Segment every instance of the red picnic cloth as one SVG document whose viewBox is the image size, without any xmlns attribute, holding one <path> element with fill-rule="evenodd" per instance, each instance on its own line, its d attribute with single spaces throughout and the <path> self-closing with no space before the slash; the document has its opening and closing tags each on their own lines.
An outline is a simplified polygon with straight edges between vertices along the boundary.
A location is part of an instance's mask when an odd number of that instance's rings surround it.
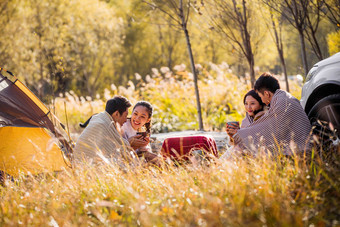
<svg viewBox="0 0 340 227">
<path fill-rule="evenodd" d="M 218 155 L 216 144 L 216 143 L 213 137 L 209 136 L 187 136 L 183 137 L 176 137 L 166 138 L 164 141 L 162 145 L 161 153 L 164 158 L 171 157 L 169 158 L 176 159 L 181 159 L 188 160 L 188 156 L 191 156 L 190 152 L 194 150 L 201 150 L 205 152 L 206 153 L 210 153 L 217 157 Z"/>
</svg>

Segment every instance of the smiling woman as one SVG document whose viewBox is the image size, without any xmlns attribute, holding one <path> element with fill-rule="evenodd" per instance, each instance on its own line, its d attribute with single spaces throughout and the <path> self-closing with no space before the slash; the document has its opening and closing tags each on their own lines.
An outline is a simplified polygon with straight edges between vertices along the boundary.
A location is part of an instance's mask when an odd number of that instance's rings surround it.
<svg viewBox="0 0 340 227">
<path fill-rule="evenodd" d="M 260 104 L 256 99 L 249 95 L 248 97 L 247 95 L 245 102 L 244 101 L 245 108 L 248 114 L 253 117 L 254 116 L 256 112 L 254 112 L 262 108 Z"/>
<path fill-rule="evenodd" d="M 260 118 L 265 112 L 264 110 L 265 106 L 260 97 L 255 91 L 256 90 L 250 90 L 244 97 L 243 101 L 246 112 L 246 116 L 243 120 L 241 125 L 241 129 L 246 127 L 249 125 L 253 122 Z M 237 131 L 240 127 L 237 125 L 226 124 L 226 131 L 230 138 L 230 141 L 233 142 L 232 136 L 233 138 L 233 136 Z"/>
<path fill-rule="evenodd" d="M 143 156 L 147 161 L 157 165 L 159 164 L 160 157 L 156 154 L 152 153 L 152 150 L 150 144 L 150 140 L 151 120 L 153 111 L 153 107 L 149 102 L 143 101 L 138 101 L 134 107 L 132 113 L 131 118 L 126 121 L 123 126 L 122 129 L 123 138 L 127 139 L 136 152 L 139 157 Z"/>
<path fill-rule="evenodd" d="M 149 144 L 148 146 L 149 140 L 149 136 L 143 136 L 137 133 L 140 132 L 144 132 L 148 135 L 150 134 L 151 126 L 151 120 L 153 111 L 153 107 L 149 102 L 143 101 L 139 101 L 135 105 L 130 119 L 125 122 L 122 129 L 123 138 L 128 139 L 130 143 L 133 148 L 137 150 L 139 149 L 151 151 Z"/>
<path fill-rule="evenodd" d="M 263 111 L 265 105 L 260 97 L 254 90 L 250 90 L 244 97 L 244 98 L 243 102 L 247 113 L 250 117 L 254 119 L 257 114 L 261 111 Z M 258 115 L 257 118 L 259 117 Z M 244 125 L 243 127 L 245 127 Z"/>
<path fill-rule="evenodd" d="M 139 105 L 134 108 L 133 113 L 131 119 L 131 124 L 133 128 L 137 130 L 142 128 L 144 126 L 151 121 L 151 117 L 149 112 L 150 112 L 147 107 L 140 105 Z"/>
</svg>

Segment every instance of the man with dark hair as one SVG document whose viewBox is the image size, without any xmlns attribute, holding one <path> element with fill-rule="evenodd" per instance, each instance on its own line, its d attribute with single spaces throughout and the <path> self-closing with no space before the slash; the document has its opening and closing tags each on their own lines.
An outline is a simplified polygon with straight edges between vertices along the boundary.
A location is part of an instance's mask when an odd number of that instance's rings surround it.
<svg viewBox="0 0 340 227">
<path fill-rule="evenodd" d="M 93 116 L 89 122 L 88 125 L 81 134 L 76 143 L 74 154 L 75 161 L 87 161 L 96 163 L 99 162 L 107 162 L 107 159 L 111 159 L 121 165 L 123 153 L 130 150 L 130 146 L 129 142 L 122 138 L 119 132 L 121 126 L 126 122 L 128 113 L 128 108 L 131 107 L 131 103 L 123 96 L 115 96 L 115 97 L 107 101 L 105 111 L 102 112 Z"/>
<path fill-rule="evenodd" d="M 280 89 L 279 81 L 269 73 L 263 73 L 256 81 L 254 87 L 254 89 L 258 94 L 261 98 L 263 103 L 264 103 L 268 106 L 276 90 Z"/>
<path fill-rule="evenodd" d="M 268 152 L 276 152 L 280 151 L 289 156 L 293 152 L 304 151 L 310 148 L 310 141 L 311 125 L 306 114 L 298 100 L 286 91 L 281 90 L 278 80 L 269 73 L 264 73 L 255 81 L 254 89 L 259 95 L 263 103 L 270 107 L 268 110 L 262 117 L 245 128 L 240 129 L 233 137 L 235 144 L 242 149 L 250 150 L 256 152 L 261 148 L 266 150 Z"/>
</svg>

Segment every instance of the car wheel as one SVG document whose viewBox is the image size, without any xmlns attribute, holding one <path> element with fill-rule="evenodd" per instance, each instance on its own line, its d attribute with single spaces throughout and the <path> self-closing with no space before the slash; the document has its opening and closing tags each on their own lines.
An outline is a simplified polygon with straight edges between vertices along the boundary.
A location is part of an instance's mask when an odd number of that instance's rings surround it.
<svg viewBox="0 0 340 227">
<path fill-rule="evenodd" d="M 309 118 L 313 127 L 313 133 L 319 136 L 323 143 L 328 142 L 334 145 L 339 145 L 340 117 L 340 94 L 333 94 L 335 95 L 330 95 L 318 101 L 312 108 L 308 114 L 308 118 Z"/>
</svg>

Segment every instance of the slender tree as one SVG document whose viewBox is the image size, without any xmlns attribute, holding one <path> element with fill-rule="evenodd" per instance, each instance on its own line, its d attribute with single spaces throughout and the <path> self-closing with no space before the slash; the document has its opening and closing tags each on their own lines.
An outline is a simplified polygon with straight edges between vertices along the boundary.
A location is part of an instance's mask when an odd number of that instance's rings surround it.
<svg viewBox="0 0 340 227">
<path fill-rule="evenodd" d="M 321 1 L 317 0 L 315 1 L 311 1 L 309 5 L 305 5 L 306 8 L 303 10 L 307 11 L 306 18 L 306 29 L 305 31 L 306 37 L 311 46 L 313 50 L 313 51 L 320 61 L 321 60 L 323 59 L 323 55 L 320 46 L 319 42 L 316 35 L 322 18 L 321 17 L 322 5 L 323 5 Z"/>
<path fill-rule="evenodd" d="M 305 38 L 306 21 L 307 15 L 307 11 L 305 10 L 308 6 L 310 0 L 264 0 L 262 1 L 275 11 L 276 11 L 280 14 L 298 31 L 300 40 L 302 62 L 305 75 L 306 75 L 309 69 L 308 67 L 306 51 Z"/>
<path fill-rule="evenodd" d="M 199 126 L 199 130 L 204 130 L 201 110 L 201 106 L 199 93 L 198 84 L 197 72 L 195 66 L 194 58 L 193 56 L 189 33 L 187 25 L 188 25 L 189 18 L 190 14 L 190 10 L 193 4 L 191 0 L 180 0 L 177 2 L 174 0 L 156 0 L 152 2 L 147 1 L 143 1 L 154 9 L 158 9 L 165 15 L 172 20 L 174 26 L 180 28 L 183 32 L 185 36 L 191 67 L 193 75 L 195 90 L 197 107 Z"/>
<path fill-rule="evenodd" d="M 211 8 L 210 18 L 213 24 L 217 29 L 218 32 L 223 34 L 227 39 L 231 41 L 236 48 L 240 50 L 243 55 L 247 60 L 249 67 L 251 82 L 252 86 L 255 82 L 255 72 L 254 68 L 255 64 L 254 55 L 254 47 L 256 48 L 258 41 L 254 41 L 254 38 L 251 34 L 258 28 L 255 26 L 250 26 L 251 22 L 256 23 L 255 21 L 250 21 L 253 15 L 253 11 L 248 2 L 244 0 L 240 1 L 232 0 L 233 1 L 215 0 L 209 1 Z"/>
<path fill-rule="evenodd" d="M 171 29 L 171 19 L 168 19 L 167 23 L 163 25 L 164 24 L 159 24 L 157 25 L 158 37 L 161 53 L 161 57 L 162 61 L 169 69 L 173 68 L 174 64 L 174 59 L 176 50 L 179 45 L 179 42 L 181 34 L 179 31 Z"/>
<path fill-rule="evenodd" d="M 289 84 L 287 72 L 287 69 L 285 61 L 283 48 L 282 33 L 282 20 L 278 20 L 280 21 L 277 23 L 272 13 L 270 13 L 271 20 L 272 24 L 272 29 L 274 33 L 275 42 L 279 56 L 281 64 L 282 71 L 283 71 L 286 83 L 286 89 L 288 93 L 289 91 Z"/>
<path fill-rule="evenodd" d="M 284 48 L 282 34 L 283 22 L 282 17 L 274 12 L 270 8 L 266 8 L 264 14 L 265 14 L 269 13 L 270 17 L 268 21 L 266 21 L 267 26 L 272 38 L 275 43 L 276 48 L 278 53 L 281 65 L 281 68 L 285 78 L 286 85 L 286 89 L 289 93 L 289 83 L 288 78 L 287 69 L 284 56 Z"/>
</svg>

